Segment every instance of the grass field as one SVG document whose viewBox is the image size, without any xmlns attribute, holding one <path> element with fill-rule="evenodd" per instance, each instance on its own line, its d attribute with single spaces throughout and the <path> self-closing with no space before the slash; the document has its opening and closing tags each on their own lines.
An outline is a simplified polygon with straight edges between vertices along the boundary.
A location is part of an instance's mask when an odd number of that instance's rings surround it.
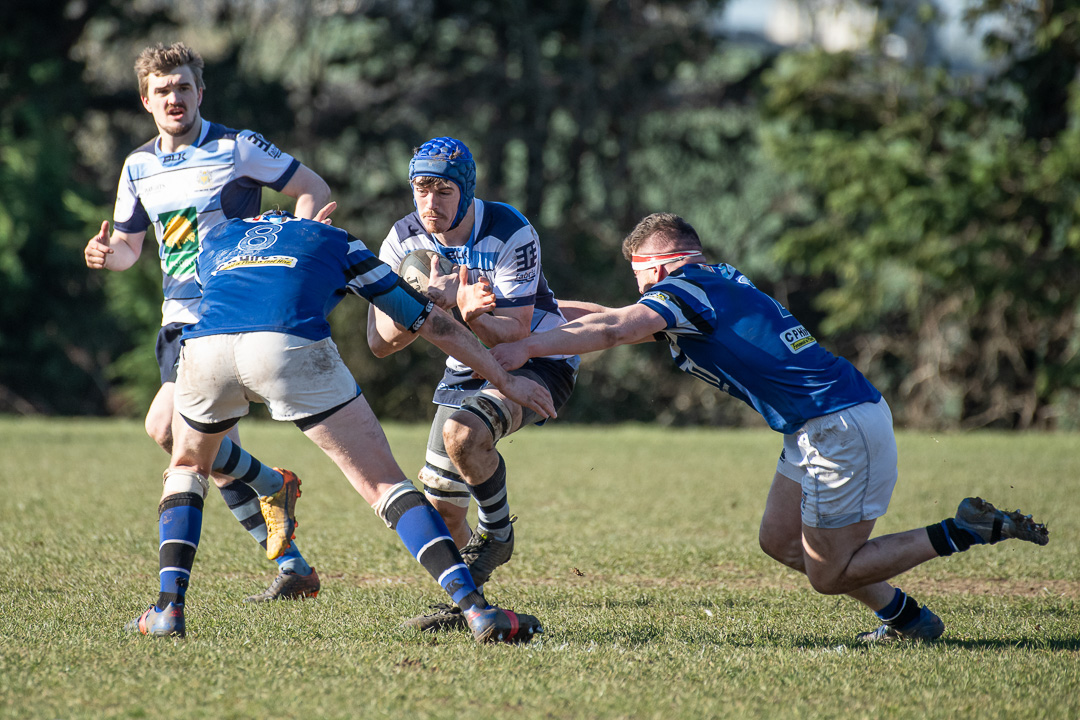
<svg viewBox="0 0 1080 720">
<path fill-rule="evenodd" d="M 901 480 L 879 534 L 921 526 L 951 515 L 964 495 L 981 495 L 1001 506 L 1032 512 L 1052 530 L 1048 547 L 1012 542 L 929 563 L 902 577 L 898 584 L 944 617 L 947 634 L 933 646 L 859 647 L 853 635 L 876 625 L 870 613 L 849 599 L 816 595 L 801 577 L 776 565 L 757 549 L 757 528 L 780 439 L 768 431 L 662 430 L 646 427 L 554 427 L 524 432 L 503 442 L 518 533 L 516 555 L 489 583 L 488 596 L 504 606 L 540 616 L 547 632 L 530 646 L 477 646 L 466 633 L 425 636 L 398 628 L 401 621 L 442 599 L 440 590 L 316 448 L 291 426 L 250 422 L 241 426 L 246 445 L 265 461 L 295 469 L 304 480 L 297 543 L 322 576 L 324 590 L 316 600 L 251 607 L 239 601 L 271 580 L 273 567 L 212 493 L 188 599 L 188 639 L 154 639 L 123 634 L 122 626 L 157 596 L 156 509 L 165 457 L 144 435 L 138 422 L 0 419 L 0 561 L 0 716 L 7 718 L 974 718 L 1080 718 L 1080 456 L 1078 435 L 900 434 Z M 427 428 L 390 426 L 387 436 L 410 477 L 421 461 Z"/>
</svg>

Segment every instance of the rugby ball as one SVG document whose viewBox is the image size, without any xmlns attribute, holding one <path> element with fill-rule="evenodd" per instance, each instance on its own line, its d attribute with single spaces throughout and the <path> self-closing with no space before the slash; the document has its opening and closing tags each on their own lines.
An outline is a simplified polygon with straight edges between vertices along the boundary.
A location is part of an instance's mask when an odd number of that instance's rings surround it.
<svg viewBox="0 0 1080 720">
<path fill-rule="evenodd" d="M 411 252 L 404 257 L 400 264 L 397 272 L 406 282 L 419 292 L 423 293 L 427 292 L 432 257 L 439 258 L 438 268 L 440 273 L 449 274 L 453 272 L 456 266 L 448 259 L 429 249 L 420 249 Z"/>
</svg>

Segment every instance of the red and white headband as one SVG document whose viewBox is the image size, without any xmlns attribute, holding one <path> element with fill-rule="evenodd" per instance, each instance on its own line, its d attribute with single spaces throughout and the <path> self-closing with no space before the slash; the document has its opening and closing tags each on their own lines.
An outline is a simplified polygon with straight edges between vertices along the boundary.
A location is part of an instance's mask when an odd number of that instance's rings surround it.
<svg viewBox="0 0 1080 720">
<path fill-rule="evenodd" d="M 652 254 L 632 255 L 631 260 L 631 266 L 634 271 L 644 270 L 663 265 L 681 259 L 699 255 L 701 251 L 677 251 L 673 252 Z"/>
</svg>

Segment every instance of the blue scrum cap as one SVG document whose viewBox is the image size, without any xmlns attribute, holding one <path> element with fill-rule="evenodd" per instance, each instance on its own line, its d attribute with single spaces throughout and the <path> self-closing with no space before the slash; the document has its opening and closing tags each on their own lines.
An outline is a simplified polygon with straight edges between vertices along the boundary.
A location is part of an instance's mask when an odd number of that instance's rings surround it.
<svg viewBox="0 0 1080 720">
<path fill-rule="evenodd" d="M 409 172 L 410 182 L 418 176 L 430 176 L 444 178 L 453 182 L 458 186 L 461 195 L 457 213 L 450 229 L 457 227 L 465 216 L 474 198 L 476 174 L 475 163 L 467 146 L 460 141 L 449 137 L 439 137 L 428 141 L 417 149 L 410 163 Z"/>
</svg>

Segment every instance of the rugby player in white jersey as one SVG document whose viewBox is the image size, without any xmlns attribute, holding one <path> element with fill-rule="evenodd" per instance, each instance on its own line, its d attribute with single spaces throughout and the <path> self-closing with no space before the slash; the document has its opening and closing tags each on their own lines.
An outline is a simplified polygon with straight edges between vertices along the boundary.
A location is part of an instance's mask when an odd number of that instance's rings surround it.
<svg viewBox="0 0 1080 720">
<path fill-rule="evenodd" d="M 870 538 L 876 519 L 886 512 L 897 477 L 897 453 L 891 413 L 882 396 L 853 365 L 821 348 L 812 334 L 778 302 L 760 291 L 732 265 L 707 263 L 698 234 L 683 218 L 660 212 L 644 218 L 624 240 L 623 254 L 630 261 L 642 298 L 633 305 L 615 309 L 594 305 L 592 312 L 558 328 L 493 348 L 492 353 L 509 370 L 538 355 L 592 352 L 624 344 L 666 340 L 678 368 L 750 404 L 784 440 L 760 526 L 759 545 L 772 558 L 807 575 L 813 589 L 824 594 L 845 594 L 867 605 L 882 622 L 878 629 L 858 636 L 864 642 L 937 639 L 944 631 L 942 619 L 886 581 L 930 559 L 1015 537 L 1044 546 L 1048 540 L 1047 528 L 1016 512 L 1005 513 L 976 497 L 961 501 L 956 516 L 923 528 Z"/>
<path fill-rule="evenodd" d="M 118 187 L 111 234 L 106 220 L 84 249 L 85 262 L 90 269 L 127 270 L 140 258 L 147 227 L 154 226 L 163 278 L 162 322 L 156 349 L 162 384 L 147 413 L 145 425 L 148 434 L 167 452 L 172 450 L 175 374 L 182 329 L 198 321 L 200 291 L 195 278 L 195 262 L 201 239 L 215 226 L 228 219 L 254 216 L 259 213 L 262 187 L 268 187 L 296 199 L 295 215 L 311 219 L 330 199 L 329 187 L 317 174 L 251 130 L 236 131 L 201 118 L 200 109 L 204 91 L 202 57 L 180 42 L 167 47 L 160 44 L 142 50 L 135 63 L 141 101 L 157 127 L 158 135 L 131 153 L 125 161 Z M 296 521 L 292 513 L 300 482 L 293 472 L 267 467 L 241 448 L 235 427 L 224 441 L 214 464 L 214 480 L 233 515 L 278 565 L 278 573 L 267 590 L 245 598 L 253 602 L 289 598 L 315 597 L 320 587 L 318 575 L 303 557 L 293 539 Z"/>
<path fill-rule="evenodd" d="M 430 249 L 458 266 L 456 273 L 441 274 L 433 261 L 427 294 L 442 308 L 455 314 L 488 348 L 566 323 L 543 274 L 539 238 L 529 221 L 510 205 L 475 199 L 476 166 L 467 146 L 455 138 L 439 137 L 422 144 L 410 162 L 410 181 L 416 211 L 396 222 L 381 246 L 379 258 L 395 269 L 410 251 Z M 436 414 L 430 430 L 425 465 L 418 475 L 430 500 L 446 522 L 478 586 L 482 587 L 496 567 L 510 559 L 514 546 L 513 521 L 507 497 L 506 466 L 496 448 L 497 441 L 523 427 L 544 422 L 541 416 L 509 399 L 496 388 L 473 376 L 473 370 L 457 359 L 448 356 L 445 373 L 435 392 Z M 534 358 L 514 372 L 534 380 L 549 390 L 557 408 L 562 408 L 574 388 L 579 360 L 573 353 Z M 376 357 L 384 357 L 401 349 L 415 339 L 375 306 L 369 308 L 367 340 Z M 425 631 L 465 625 L 464 618 L 455 606 L 436 606 L 435 611 L 407 623 Z M 473 533 L 466 518 L 471 498 L 478 503 L 478 524 Z"/>
</svg>

